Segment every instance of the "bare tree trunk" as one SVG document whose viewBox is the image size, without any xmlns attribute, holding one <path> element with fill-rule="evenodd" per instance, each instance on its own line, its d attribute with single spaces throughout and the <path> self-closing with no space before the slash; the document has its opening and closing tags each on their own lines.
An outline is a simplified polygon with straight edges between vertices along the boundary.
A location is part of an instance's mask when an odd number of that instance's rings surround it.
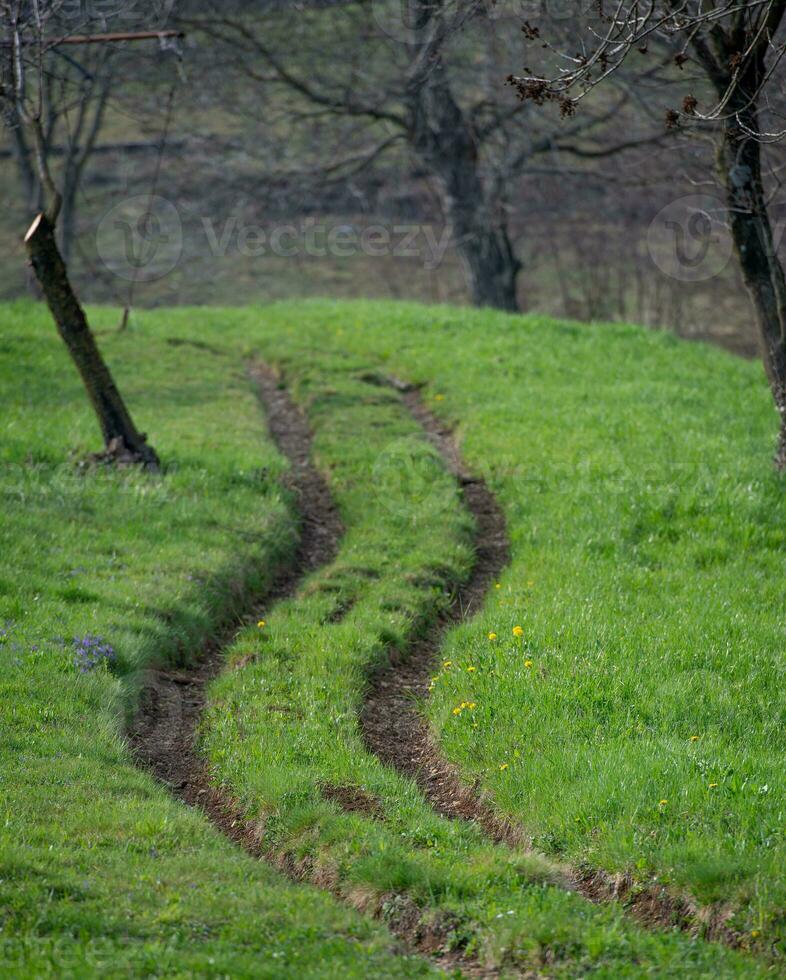
<svg viewBox="0 0 786 980">
<path fill-rule="evenodd" d="M 762 179 L 760 144 L 751 134 L 758 132 L 757 114 L 743 91 L 739 95 L 740 106 L 737 113 L 732 105 L 726 119 L 718 160 L 719 173 L 725 188 L 730 228 L 746 287 L 752 300 L 759 329 L 764 364 L 780 419 L 779 439 L 774 462 L 779 470 L 786 468 L 786 281 L 783 268 L 776 252 Z"/>
<path fill-rule="evenodd" d="M 451 224 L 458 248 L 468 273 L 472 300 L 475 305 L 517 311 L 516 280 L 521 267 L 514 253 L 504 213 L 496 201 L 490 200 L 482 178 L 475 134 L 451 91 L 437 43 L 416 53 L 407 88 L 409 116 L 408 137 L 412 146 L 428 168 L 439 177 L 443 189 L 446 212 Z M 425 22 L 433 14 L 427 3 L 419 12 Z"/>
<path fill-rule="evenodd" d="M 488 214 L 483 202 L 461 200 L 448 195 L 447 210 L 456 240 L 456 246 L 463 260 L 469 281 L 473 305 L 481 307 L 491 307 L 512 312 L 519 311 L 516 286 L 520 265 L 514 254 L 506 227 Z"/>
<path fill-rule="evenodd" d="M 159 469 L 159 460 L 154 450 L 147 444 L 145 435 L 137 430 L 115 385 L 110 372 L 99 351 L 82 309 L 72 289 L 55 237 L 53 226 L 43 212 L 35 219 L 24 240 L 32 266 L 59 331 L 79 372 L 99 421 L 105 444 L 107 457 L 119 462 L 140 463 L 150 470 Z"/>
</svg>

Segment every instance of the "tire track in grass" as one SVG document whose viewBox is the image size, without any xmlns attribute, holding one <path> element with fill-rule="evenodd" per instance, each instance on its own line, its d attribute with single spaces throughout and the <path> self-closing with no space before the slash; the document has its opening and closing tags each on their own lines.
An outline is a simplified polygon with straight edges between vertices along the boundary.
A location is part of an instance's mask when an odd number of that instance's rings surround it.
<svg viewBox="0 0 786 980">
<path fill-rule="evenodd" d="M 405 658 L 391 657 L 391 663 L 371 675 L 361 714 L 361 727 L 367 747 L 387 764 L 416 782 L 435 812 L 448 818 L 474 821 L 494 843 L 517 849 L 531 849 L 531 840 L 522 826 L 498 813 L 477 785 L 467 786 L 459 770 L 442 755 L 417 704 L 428 697 L 429 686 L 446 632 L 453 626 L 472 618 L 482 605 L 489 589 L 509 562 L 510 551 L 504 514 L 486 483 L 471 473 L 461 458 L 451 432 L 424 404 L 417 387 L 392 378 L 370 375 L 363 379 L 372 384 L 386 384 L 401 393 L 402 400 L 459 484 L 465 504 L 475 519 L 475 560 L 470 577 L 455 593 L 451 603 L 425 634 L 411 643 Z M 724 906 L 701 907 L 690 898 L 659 884 L 636 884 L 628 874 L 613 875 L 600 869 L 584 866 L 577 868 L 563 867 L 563 886 L 597 904 L 616 902 L 646 928 L 675 928 L 698 937 L 739 949 L 744 947 L 744 936 L 727 925 L 731 912 Z"/>
<path fill-rule="evenodd" d="M 381 760 L 415 780 L 434 809 L 445 817 L 475 821 L 494 842 L 522 851 L 530 846 L 525 830 L 499 815 L 477 787 L 466 787 L 457 768 L 443 759 L 413 701 L 426 693 L 433 663 L 447 629 L 478 611 L 488 589 L 508 560 L 509 550 L 503 513 L 484 481 L 475 478 L 462 463 L 450 432 L 424 406 L 416 389 L 393 381 L 404 402 L 461 486 L 464 502 L 476 520 L 476 559 L 470 580 L 456 592 L 452 605 L 423 637 L 414 641 L 407 657 L 371 678 L 360 721 L 367 745 Z M 161 668 L 147 672 L 138 711 L 127 735 L 137 758 L 182 801 L 201 810 L 220 831 L 253 856 L 269 861 L 295 881 L 323 885 L 307 860 L 297 861 L 285 851 L 272 852 L 265 839 L 263 822 L 250 819 L 229 792 L 212 784 L 208 768 L 196 745 L 196 733 L 206 702 L 206 688 L 224 666 L 223 652 L 235 635 L 238 622 L 227 625 L 203 650 L 192 669 Z M 267 414 L 271 436 L 291 463 L 290 482 L 301 516 L 301 537 L 292 563 L 279 570 L 264 597 L 257 597 L 244 621 L 258 618 L 252 612 L 294 595 L 303 577 L 335 559 L 344 529 L 327 485 L 310 460 L 311 435 L 306 422 L 270 369 L 260 367 L 251 372 Z M 645 925 L 671 925 L 697 933 L 701 913 L 679 906 L 664 889 L 635 892 L 627 882 L 594 870 L 583 873 L 565 868 L 562 885 L 596 902 L 619 901 Z M 408 914 L 386 919 L 389 930 L 401 940 L 403 952 L 420 953 L 438 967 L 461 970 L 465 976 L 497 976 L 497 970 L 483 968 L 472 955 L 444 951 L 443 936 L 428 927 L 422 910 L 407 906 Z M 354 796 L 348 801 L 342 788 L 322 787 L 322 792 L 345 809 L 364 810 Z M 339 900 L 353 904 L 338 887 L 326 886 Z M 730 942 L 720 927 L 712 937 Z"/>
<path fill-rule="evenodd" d="M 207 701 L 207 687 L 224 666 L 224 649 L 231 644 L 240 622 L 231 622 L 206 644 L 193 666 L 185 669 L 157 668 L 145 672 L 138 709 L 126 735 L 139 764 L 153 773 L 179 800 L 202 811 L 216 828 L 254 857 L 267 860 L 294 881 L 309 882 L 310 868 L 283 852 L 273 852 L 265 842 L 263 823 L 249 819 L 236 799 L 211 781 L 209 770 L 197 747 L 197 729 Z M 269 368 L 257 365 L 250 372 L 266 412 L 269 430 L 278 448 L 290 460 L 289 489 L 293 492 L 300 519 L 300 538 L 291 564 L 278 569 L 266 594 L 255 598 L 242 622 L 255 620 L 262 605 L 268 610 L 274 602 L 293 596 L 305 576 L 335 559 L 344 529 L 330 491 L 311 459 L 311 433 L 304 417 Z M 438 967 L 468 966 L 459 956 L 427 956 L 431 951 L 426 942 L 420 942 L 412 923 L 387 924 L 401 942 L 400 952 L 425 955 Z"/>
<path fill-rule="evenodd" d="M 509 562 L 510 552 L 504 514 L 484 481 L 472 476 L 463 464 L 451 435 L 425 407 L 416 390 L 392 378 L 390 384 L 402 393 L 403 401 L 460 485 L 464 502 L 475 519 L 475 559 L 469 580 L 456 591 L 450 605 L 423 635 L 412 641 L 404 658 L 392 658 L 392 665 L 372 674 L 361 713 L 361 726 L 367 747 L 383 761 L 416 782 L 436 812 L 447 817 L 477 822 L 494 842 L 516 847 L 525 843 L 526 837 L 514 824 L 499 817 L 477 789 L 464 784 L 458 770 L 445 759 L 433 741 L 427 724 L 416 707 L 416 701 L 426 695 L 436 659 L 446 631 L 452 626 L 472 616 L 481 606 L 489 588 Z"/>
</svg>

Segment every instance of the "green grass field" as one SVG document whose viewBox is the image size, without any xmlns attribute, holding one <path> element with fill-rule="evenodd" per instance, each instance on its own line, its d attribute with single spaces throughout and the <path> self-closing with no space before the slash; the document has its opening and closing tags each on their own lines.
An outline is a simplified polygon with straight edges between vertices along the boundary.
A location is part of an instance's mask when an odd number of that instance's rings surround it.
<svg viewBox="0 0 786 980">
<path fill-rule="evenodd" d="M 236 849 L 135 767 L 120 737 L 125 709 L 132 701 L 135 671 L 156 659 L 182 660 L 231 610 L 234 595 L 263 584 L 272 566 L 291 551 L 294 539 L 292 513 L 276 487 L 283 464 L 270 443 L 238 358 L 220 358 L 189 347 L 171 347 L 159 336 L 106 339 L 119 380 L 167 460 L 167 475 L 157 479 L 128 474 L 77 475 L 72 457 L 95 447 L 95 432 L 83 396 L 44 310 L 19 304 L 0 313 L 2 431 L 0 633 L 0 778 L 3 790 L 0 829 L 0 974 L 19 977 L 226 976 L 280 976 L 284 967 L 300 975 L 421 976 L 423 965 L 389 953 L 391 939 L 378 928 L 311 889 L 295 886 Z M 116 655 L 83 674 L 77 638 L 101 637 Z"/>
<path fill-rule="evenodd" d="M 136 315 L 132 332 L 100 336 L 128 400 L 166 464 L 164 476 L 76 475 L 73 459 L 97 447 L 97 431 L 44 310 L 24 303 L 0 310 L 3 422 L 1 623 L 4 822 L 0 844 L 0 965 L 13 975 L 422 975 L 428 966 L 396 953 L 383 926 L 344 908 L 412 901 L 427 915 L 453 923 L 455 943 L 508 971 L 534 970 L 545 976 L 761 976 L 780 971 L 784 921 L 782 588 L 785 489 L 768 464 L 775 423 L 760 366 L 633 327 L 581 325 L 464 310 L 391 304 L 314 302 L 241 310 L 178 310 Z M 134 767 L 120 737 L 139 669 L 154 660 L 183 659 L 229 614 L 230 597 L 259 586 L 294 546 L 292 507 L 278 488 L 284 465 L 269 442 L 244 374 L 244 360 L 255 353 L 280 366 L 314 428 L 316 460 L 327 475 L 348 530 L 336 562 L 307 579 L 298 596 L 271 609 L 265 630 L 242 629 L 226 656 L 237 668 L 215 682 L 200 739 L 216 775 L 264 825 L 271 844 L 311 865 L 344 904 L 247 859 Z M 436 463 L 396 393 L 363 380 L 377 369 L 425 384 L 424 397 L 435 412 L 456 425 L 463 456 L 499 496 L 507 517 L 514 558 L 477 620 L 450 633 L 426 712 L 445 751 L 533 836 L 534 854 L 493 847 L 473 828 L 436 817 L 410 783 L 384 767 L 362 745 L 356 718 L 368 669 L 423 628 L 470 566 L 472 527 L 448 475 Z M 644 931 L 613 906 L 597 907 L 557 887 L 561 866 L 586 863 L 682 890 L 704 905 L 723 903 L 750 951 L 735 952 L 675 932 Z M 319 790 L 326 783 L 360 785 L 379 800 L 383 819 L 344 813 Z M 84 636 L 101 637 L 116 653 L 106 665 L 82 674 L 74 662 Z M 115 311 L 95 311 L 95 326 L 113 326 Z"/>
</svg>

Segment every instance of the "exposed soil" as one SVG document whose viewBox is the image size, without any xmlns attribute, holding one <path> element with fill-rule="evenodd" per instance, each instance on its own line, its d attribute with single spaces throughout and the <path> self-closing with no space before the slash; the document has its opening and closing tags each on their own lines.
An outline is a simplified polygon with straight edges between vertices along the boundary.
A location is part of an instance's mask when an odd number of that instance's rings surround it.
<svg viewBox="0 0 786 980">
<path fill-rule="evenodd" d="M 128 736 L 137 758 L 177 795 L 190 805 L 199 805 L 227 835 L 245 844 L 241 817 L 231 800 L 210 784 L 205 765 L 195 746 L 196 729 L 205 704 L 206 686 L 224 666 L 223 649 L 230 644 L 238 628 L 243 622 L 252 621 L 274 602 L 293 593 L 304 575 L 335 559 L 343 529 L 337 510 L 324 480 L 310 461 L 311 436 L 306 422 L 270 369 L 256 367 L 252 374 L 266 411 L 271 435 L 290 463 L 289 487 L 295 494 L 301 525 L 299 542 L 292 564 L 280 569 L 266 595 L 254 597 L 248 604 L 248 613 L 242 620 L 229 623 L 205 646 L 193 667 L 187 670 L 159 668 L 148 671 L 144 677 L 139 706 Z"/>
<path fill-rule="evenodd" d="M 325 783 L 320 785 L 320 790 L 324 798 L 336 802 L 344 812 L 357 812 L 376 819 L 384 819 L 384 811 L 380 800 L 361 787 L 352 785 L 338 785 Z"/>
<path fill-rule="evenodd" d="M 434 919 L 401 894 L 371 899 L 366 894 L 345 894 L 328 871 L 307 860 L 297 861 L 285 852 L 271 850 L 265 839 L 264 820 L 251 821 L 231 794 L 211 781 L 209 770 L 196 745 L 198 724 L 205 707 L 207 686 L 225 666 L 223 652 L 243 623 L 256 621 L 273 603 L 294 594 L 304 576 L 335 559 L 344 528 L 325 481 L 311 461 L 311 434 L 304 418 L 270 369 L 258 365 L 251 373 L 267 415 L 271 435 L 290 463 L 289 483 L 297 501 L 301 526 L 300 540 L 292 564 L 280 570 L 267 594 L 250 599 L 246 616 L 227 624 L 205 645 L 190 668 L 153 668 L 144 675 L 137 712 L 126 735 L 138 762 L 155 775 L 180 800 L 201 810 L 220 831 L 253 856 L 266 860 L 295 881 L 309 881 L 363 911 L 382 919 L 402 944 L 402 950 L 430 957 L 436 966 L 460 970 L 465 977 L 495 977 L 498 971 L 481 968 L 474 960 L 449 947 L 454 937 L 454 924 Z M 346 809 L 382 818 L 380 803 L 359 787 L 323 785 L 320 792 Z M 406 916 L 395 912 L 404 904 L 408 909 Z M 269 705 L 269 711 L 286 710 L 283 706 Z"/>
<path fill-rule="evenodd" d="M 110 440 L 102 451 L 90 454 L 84 459 L 79 461 L 77 465 L 79 469 L 86 470 L 101 467 L 124 469 L 137 466 L 152 473 L 157 473 L 160 469 L 160 463 L 153 449 L 143 444 L 143 450 L 133 450 L 128 447 L 122 437 L 118 436 Z M 146 443 L 144 434 L 141 442 Z"/>
<path fill-rule="evenodd" d="M 489 588 L 509 561 L 509 546 L 504 515 L 484 481 L 472 476 L 464 466 L 451 433 L 424 405 L 416 387 L 376 374 L 362 377 L 370 384 L 386 383 L 397 390 L 461 487 L 464 503 L 475 518 L 475 560 L 469 580 L 457 590 L 450 605 L 425 634 L 411 645 L 404 659 L 398 658 L 371 676 L 361 715 L 361 726 L 367 746 L 386 763 L 416 781 L 434 810 L 445 817 L 474 821 L 496 843 L 519 849 L 531 846 L 526 829 L 495 811 L 478 786 L 466 786 L 457 768 L 444 759 L 417 704 L 428 697 L 430 678 L 434 674 L 445 632 L 456 623 L 470 619 L 481 606 Z M 643 926 L 675 928 L 738 948 L 744 944 L 744 937 L 727 925 L 731 912 L 724 906 L 702 907 L 659 884 L 639 885 L 626 875 L 615 876 L 599 869 L 562 867 L 555 862 L 555 872 L 562 870 L 561 885 L 596 903 L 618 902 Z"/>
<path fill-rule="evenodd" d="M 252 373 L 267 414 L 271 434 L 291 465 L 289 480 L 301 517 L 301 535 L 293 563 L 280 570 L 267 594 L 248 601 L 246 617 L 227 624 L 203 649 L 190 669 L 153 668 L 144 676 L 138 710 L 127 735 L 137 759 L 184 802 L 201 810 L 227 836 L 252 855 L 269 861 L 296 881 L 311 881 L 365 912 L 381 917 L 407 950 L 429 956 L 438 965 L 476 977 L 498 976 L 455 948 L 456 923 L 417 907 L 406 895 L 389 895 L 381 899 L 348 893 L 327 869 L 270 849 L 265 840 L 264 820 L 249 820 L 231 794 L 211 782 L 209 771 L 196 746 L 197 727 L 206 702 L 206 687 L 225 665 L 223 654 L 240 624 L 258 619 L 275 601 L 294 595 L 304 575 L 334 560 L 344 528 L 324 479 L 311 462 L 311 435 L 305 420 L 271 370 L 257 366 Z M 476 557 L 470 578 L 456 593 L 450 606 L 401 659 L 371 677 L 360 720 L 367 746 L 384 761 L 415 780 L 435 810 L 446 817 L 475 821 L 494 842 L 521 849 L 530 845 L 525 830 L 494 810 L 478 788 L 463 785 L 458 770 L 443 758 L 414 702 L 426 696 L 435 660 L 446 630 L 477 613 L 490 586 L 510 559 L 504 516 L 488 487 L 465 469 L 451 434 L 423 404 L 415 388 L 393 380 L 393 385 L 459 482 L 465 503 L 476 520 Z M 724 909 L 699 909 L 661 886 L 637 887 L 629 879 L 594 870 L 565 870 L 563 885 L 596 902 L 620 901 L 643 925 L 676 927 L 733 945 L 740 945 L 740 937 L 727 927 Z M 361 787 L 323 785 L 320 792 L 345 810 L 384 819 L 382 804 Z M 269 705 L 269 711 L 289 710 L 282 706 Z"/>
<path fill-rule="evenodd" d="M 474 565 L 469 580 L 457 590 L 450 605 L 423 636 L 414 641 L 405 657 L 372 675 L 361 714 L 362 731 L 368 748 L 384 761 L 416 781 L 434 809 L 443 816 L 476 821 L 494 842 L 518 846 L 526 841 L 521 830 L 494 812 L 477 788 L 464 785 L 457 769 L 442 756 L 432 739 L 428 726 L 417 709 L 416 700 L 425 696 L 445 632 L 453 625 L 472 616 L 481 606 L 488 590 L 510 559 L 504 514 L 484 482 L 472 476 L 464 467 L 450 433 L 423 404 L 416 389 L 390 378 L 390 384 L 402 393 L 403 401 L 438 451 L 461 487 L 464 502 L 476 521 Z M 369 383 L 380 384 L 378 376 L 363 378 Z"/>
</svg>

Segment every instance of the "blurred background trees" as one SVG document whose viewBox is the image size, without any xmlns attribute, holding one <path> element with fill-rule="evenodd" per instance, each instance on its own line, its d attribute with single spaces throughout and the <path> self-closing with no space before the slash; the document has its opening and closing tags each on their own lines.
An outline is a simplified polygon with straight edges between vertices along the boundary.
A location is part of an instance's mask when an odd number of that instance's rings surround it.
<svg viewBox="0 0 786 980">
<path fill-rule="evenodd" d="M 781 425 L 775 459 L 778 469 L 786 469 L 786 278 L 779 250 L 782 228 L 770 206 L 778 200 L 781 183 L 779 160 L 769 150 L 786 140 L 786 89 L 781 69 L 786 53 L 786 0 L 630 0 L 616 4 L 611 14 L 598 7 L 592 23 L 570 50 L 559 50 L 560 40 L 528 22 L 523 27 L 527 39 L 538 44 L 540 67 L 510 79 L 522 100 L 540 105 L 554 101 L 571 117 L 583 103 L 633 62 L 665 56 L 673 77 L 682 90 L 678 105 L 665 109 L 666 126 L 713 143 L 716 159 L 708 163 L 703 183 L 715 183 L 723 199 L 716 206 L 728 229 L 758 330 L 760 348 Z"/>
<path fill-rule="evenodd" d="M 713 143 L 665 126 L 665 114 L 699 66 L 688 61 L 679 70 L 653 40 L 649 55 L 626 65 L 573 116 L 563 117 L 559 104 L 522 103 L 506 77 L 521 74 L 536 45 L 526 39 L 522 24 L 535 24 L 558 43 L 575 41 L 593 16 L 592 5 L 544 0 L 451 0 L 405 4 L 392 0 L 287 3 L 192 0 L 145 5 L 122 4 L 128 28 L 185 26 L 185 79 L 178 81 L 170 120 L 167 101 L 177 72 L 167 48 L 117 45 L 107 66 L 62 62 L 57 73 L 64 90 L 88 92 L 80 137 L 76 106 L 65 103 L 50 144 L 56 170 L 90 146 L 73 183 L 72 230 L 61 243 L 70 250 L 72 274 L 83 298 L 127 305 L 132 275 L 124 258 L 127 241 L 113 212 L 119 202 L 145 200 L 158 173 L 156 196 L 173 205 L 180 227 L 165 234 L 183 253 L 134 285 L 137 304 L 245 302 L 308 295 L 363 295 L 461 303 L 475 302 L 586 319 L 625 319 L 715 339 L 741 352 L 755 352 L 755 332 L 738 267 L 727 249 L 722 215 L 706 227 L 681 206 L 698 195 L 723 201 L 722 191 L 707 180 Z M 0 297 L 22 295 L 27 288 L 18 231 L 33 194 L 13 130 L 5 129 L 0 146 L 0 246 L 11 259 L 0 268 Z M 407 235 L 396 228 L 424 228 L 447 249 L 426 249 L 422 232 L 409 247 L 364 248 L 362 235 L 381 226 L 399 246 Z M 270 233 L 286 228 L 287 249 L 271 249 Z M 691 262 L 675 264 L 673 251 L 681 244 Z M 771 204 L 775 225 L 779 220 L 777 194 Z M 769 149 L 777 169 L 781 147 Z"/>
</svg>

